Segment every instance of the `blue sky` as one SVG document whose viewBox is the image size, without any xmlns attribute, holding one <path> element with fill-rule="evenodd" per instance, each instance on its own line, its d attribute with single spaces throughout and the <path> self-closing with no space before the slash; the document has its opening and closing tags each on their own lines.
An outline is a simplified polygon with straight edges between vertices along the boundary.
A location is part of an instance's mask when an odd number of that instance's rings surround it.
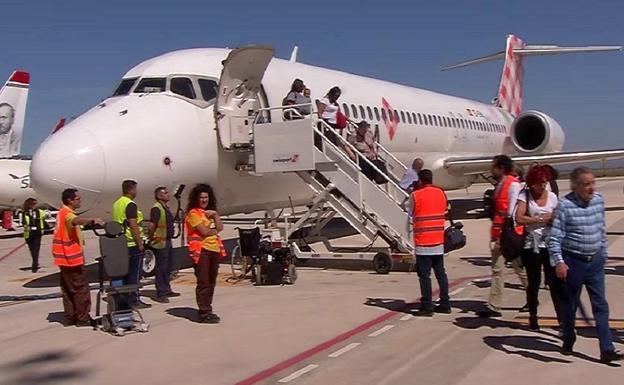
<svg viewBox="0 0 624 385">
<path fill-rule="evenodd" d="M 232 47 L 248 44 L 269 44 L 276 48 L 277 56 L 288 57 L 293 46 L 300 46 L 299 61 L 487 102 L 496 94 L 503 62 L 494 62 L 447 72 L 439 71 L 443 65 L 503 50 L 507 33 L 514 33 L 528 43 L 549 43 L 565 45 L 624 44 L 624 2 L 618 1 L 405 1 L 270 1 L 190 1 L 141 1 L 9 0 L 2 3 L 0 78 L 17 68 L 31 71 L 31 84 L 22 151 L 30 155 L 46 136 L 59 118 L 78 115 L 110 93 L 126 70 L 143 60 L 171 50 L 194 47 Z M 525 109 L 539 109 L 554 117 L 564 127 L 567 137 L 566 150 L 622 147 L 624 143 L 621 115 L 624 105 L 624 52 L 527 58 L 525 62 Z"/>
</svg>

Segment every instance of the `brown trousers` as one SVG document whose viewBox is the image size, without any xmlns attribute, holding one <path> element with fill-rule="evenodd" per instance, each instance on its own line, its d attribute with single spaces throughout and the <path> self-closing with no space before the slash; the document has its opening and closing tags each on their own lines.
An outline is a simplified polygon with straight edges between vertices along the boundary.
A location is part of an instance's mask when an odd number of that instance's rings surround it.
<svg viewBox="0 0 624 385">
<path fill-rule="evenodd" d="M 200 320 L 212 313 L 212 303 L 218 272 L 220 255 L 216 252 L 207 251 L 202 249 L 201 255 L 198 263 L 194 265 L 195 276 L 197 280 L 196 293 L 196 299 L 198 306 L 198 311 Z"/>
<path fill-rule="evenodd" d="M 60 266 L 60 284 L 63 297 L 63 304 L 66 320 L 72 324 L 78 321 L 85 322 L 90 320 L 90 313 L 91 301 L 88 280 L 85 272 L 84 265 L 70 267 L 66 266 Z"/>
</svg>

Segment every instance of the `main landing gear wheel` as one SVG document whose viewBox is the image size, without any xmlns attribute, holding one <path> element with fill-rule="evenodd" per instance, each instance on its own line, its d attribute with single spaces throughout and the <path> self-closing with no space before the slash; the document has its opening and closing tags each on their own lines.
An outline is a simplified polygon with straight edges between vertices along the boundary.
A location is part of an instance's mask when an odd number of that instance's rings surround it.
<svg viewBox="0 0 624 385">
<path fill-rule="evenodd" d="M 144 253 L 142 267 L 142 276 L 146 277 L 150 277 L 155 275 L 155 270 L 156 260 L 155 255 L 153 251 L 149 249 L 146 249 Z"/>
<path fill-rule="evenodd" d="M 380 252 L 374 256 L 373 261 L 373 269 L 379 274 L 388 274 L 392 269 L 392 264 L 393 266 L 392 260 L 388 254 Z"/>
</svg>

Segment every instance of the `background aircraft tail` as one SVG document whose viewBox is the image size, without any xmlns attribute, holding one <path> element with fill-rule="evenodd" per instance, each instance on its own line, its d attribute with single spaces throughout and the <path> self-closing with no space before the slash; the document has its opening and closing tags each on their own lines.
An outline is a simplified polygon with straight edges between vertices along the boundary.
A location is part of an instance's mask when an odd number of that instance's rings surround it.
<svg viewBox="0 0 624 385">
<path fill-rule="evenodd" d="M 19 71 L 14 71 L 2 88 L 0 90 L 0 157 L 6 157 L 16 155 L 20 153 L 21 143 L 29 88 L 30 76 L 29 72 Z"/>
<path fill-rule="evenodd" d="M 523 57 L 530 56 L 571 53 L 582 53 L 612 51 L 621 50 L 622 46 L 594 46 L 562 47 L 555 45 L 527 45 L 521 39 L 511 33 L 507 38 L 506 47 L 505 51 L 498 52 L 494 54 L 466 61 L 442 68 L 444 70 L 453 69 L 500 59 L 504 59 L 503 71 L 498 91 L 497 100 L 498 105 L 516 117 L 522 112 L 523 96 Z"/>
</svg>

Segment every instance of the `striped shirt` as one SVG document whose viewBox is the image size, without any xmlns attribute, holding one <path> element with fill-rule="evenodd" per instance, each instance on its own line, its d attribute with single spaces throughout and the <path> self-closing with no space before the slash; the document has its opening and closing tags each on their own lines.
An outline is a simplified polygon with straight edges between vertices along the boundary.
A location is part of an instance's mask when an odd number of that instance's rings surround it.
<svg viewBox="0 0 624 385">
<path fill-rule="evenodd" d="M 589 202 L 582 201 L 575 192 L 571 192 L 559 201 L 548 242 L 551 266 L 555 266 L 563 261 L 562 254 L 570 253 L 586 256 L 592 256 L 601 251 L 605 259 L 607 255 L 607 243 L 605 219 L 604 199 L 601 194 L 595 192 Z"/>
</svg>

